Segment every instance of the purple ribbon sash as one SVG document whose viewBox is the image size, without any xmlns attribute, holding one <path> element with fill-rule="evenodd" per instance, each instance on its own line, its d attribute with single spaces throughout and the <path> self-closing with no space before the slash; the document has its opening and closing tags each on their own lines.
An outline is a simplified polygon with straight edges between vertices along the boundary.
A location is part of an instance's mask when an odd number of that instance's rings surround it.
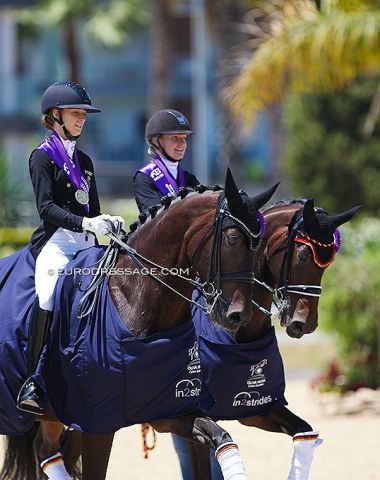
<svg viewBox="0 0 380 480">
<path fill-rule="evenodd" d="M 163 163 L 157 154 L 154 158 L 154 162 L 150 163 L 139 170 L 148 176 L 153 181 L 155 185 L 163 195 L 170 195 L 175 196 L 178 192 L 180 187 L 185 187 L 185 183 L 183 171 L 180 165 L 178 165 L 178 172 L 179 186 L 176 181 L 169 172 L 164 163 Z"/>
<path fill-rule="evenodd" d="M 65 149 L 57 133 L 53 131 L 50 136 L 44 139 L 37 148 L 46 152 L 59 168 L 61 168 L 69 179 L 75 186 L 77 190 L 82 190 L 88 194 L 89 194 L 89 179 L 81 172 L 76 147 L 74 150 L 73 159 L 70 158 Z M 83 205 L 87 213 L 89 213 L 89 204 L 87 203 Z"/>
</svg>

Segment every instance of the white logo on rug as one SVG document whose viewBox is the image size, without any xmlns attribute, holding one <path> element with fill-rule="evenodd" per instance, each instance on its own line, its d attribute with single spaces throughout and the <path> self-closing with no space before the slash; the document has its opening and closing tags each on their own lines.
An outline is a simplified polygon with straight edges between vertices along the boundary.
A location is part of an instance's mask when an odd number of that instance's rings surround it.
<svg viewBox="0 0 380 480">
<path fill-rule="evenodd" d="M 184 379 L 180 381 L 176 384 L 175 390 L 175 394 L 176 398 L 186 398 L 199 396 L 201 388 L 201 383 L 199 379 L 195 378 L 196 379 Z"/>
<path fill-rule="evenodd" d="M 266 382 L 266 378 L 264 372 L 263 374 L 264 368 L 264 366 L 268 363 L 267 359 L 262 359 L 259 363 L 255 364 L 250 367 L 250 377 L 247 381 L 247 386 L 250 388 L 258 388 L 263 386 Z"/>
<path fill-rule="evenodd" d="M 190 358 L 190 361 L 187 367 L 188 372 L 191 374 L 199 374 L 201 370 L 200 359 L 199 354 L 198 343 L 196 340 L 193 347 L 189 349 L 188 354 Z"/>
<path fill-rule="evenodd" d="M 234 398 L 232 404 L 233 407 L 251 407 L 260 406 L 272 402 L 272 398 L 271 395 L 263 396 L 258 392 L 255 391 L 251 392 L 239 392 Z"/>
</svg>

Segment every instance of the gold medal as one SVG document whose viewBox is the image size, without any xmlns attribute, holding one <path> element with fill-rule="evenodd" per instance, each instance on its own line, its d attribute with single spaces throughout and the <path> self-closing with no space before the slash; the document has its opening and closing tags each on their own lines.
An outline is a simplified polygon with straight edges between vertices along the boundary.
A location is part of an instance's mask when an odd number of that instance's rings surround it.
<svg viewBox="0 0 380 480">
<path fill-rule="evenodd" d="M 75 197 L 79 204 L 80 203 L 82 205 L 88 204 L 89 200 L 89 196 L 87 192 L 83 190 L 80 189 L 75 192 Z"/>
</svg>

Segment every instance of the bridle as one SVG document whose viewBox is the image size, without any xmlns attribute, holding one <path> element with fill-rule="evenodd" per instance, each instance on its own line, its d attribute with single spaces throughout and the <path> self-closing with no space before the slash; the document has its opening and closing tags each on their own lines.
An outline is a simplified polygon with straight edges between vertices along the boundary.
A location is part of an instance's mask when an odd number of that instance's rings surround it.
<svg viewBox="0 0 380 480">
<path fill-rule="evenodd" d="M 100 260 L 97 272 L 89 286 L 84 290 L 84 294 L 79 303 L 77 315 L 79 319 L 86 316 L 91 312 L 95 302 L 96 293 L 102 282 L 112 268 L 116 265 L 119 249 L 123 249 L 140 269 L 146 271 L 147 275 L 176 294 L 183 299 L 194 305 L 208 315 L 212 312 L 222 293 L 221 285 L 222 281 L 246 282 L 251 283 L 255 281 L 253 271 L 238 272 L 226 274 L 222 274 L 221 269 L 222 253 L 221 255 L 223 222 L 228 217 L 241 230 L 247 239 L 251 251 L 258 244 L 257 239 L 261 236 L 262 230 L 255 234 L 247 227 L 243 221 L 231 214 L 228 208 L 227 200 L 225 198 L 216 212 L 214 221 L 210 228 L 214 230 L 209 263 L 205 282 L 201 282 L 198 271 L 194 279 L 177 272 L 170 274 L 185 281 L 197 289 L 205 300 L 205 305 L 187 297 L 166 282 L 157 274 L 152 273 L 152 268 L 162 272 L 169 269 L 156 263 L 142 255 L 113 233 L 111 228 L 106 235 L 112 240 L 104 255 Z M 196 246 L 191 258 L 193 258 L 198 250 L 203 244 L 208 232 L 206 232 Z M 84 308 L 85 303 L 89 305 Z"/>
<path fill-rule="evenodd" d="M 304 222 L 301 207 L 293 216 L 288 226 L 287 242 L 280 272 L 279 279 L 277 283 L 278 287 L 274 288 L 255 278 L 254 282 L 259 284 L 273 295 L 273 302 L 277 310 L 274 314 L 260 305 L 252 299 L 252 302 L 258 310 L 264 313 L 272 319 L 276 318 L 280 318 L 283 312 L 289 305 L 288 294 L 296 294 L 304 296 L 316 297 L 320 297 L 322 293 L 322 287 L 319 285 L 314 285 L 294 284 L 290 283 L 291 275 L 291 269 L 295 246 L 297 242 L 296 237 L 304 226 Z"/>
</svg>

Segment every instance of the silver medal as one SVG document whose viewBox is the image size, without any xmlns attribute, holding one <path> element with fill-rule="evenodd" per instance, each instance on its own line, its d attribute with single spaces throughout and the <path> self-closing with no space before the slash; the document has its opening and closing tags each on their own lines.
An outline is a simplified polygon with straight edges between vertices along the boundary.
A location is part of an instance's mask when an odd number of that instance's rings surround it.
<svg viewBox="0 0 380 480">
<path fill-rule="evenodd" d="M 89 196 L 87 192 L 83 190 L 80 189 L 75 192 L 75 197 L 79 204 L 80 203 L 82 205 L 88 204 L 89 200 Z"/>
</svg>

